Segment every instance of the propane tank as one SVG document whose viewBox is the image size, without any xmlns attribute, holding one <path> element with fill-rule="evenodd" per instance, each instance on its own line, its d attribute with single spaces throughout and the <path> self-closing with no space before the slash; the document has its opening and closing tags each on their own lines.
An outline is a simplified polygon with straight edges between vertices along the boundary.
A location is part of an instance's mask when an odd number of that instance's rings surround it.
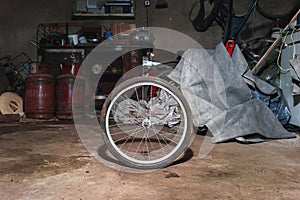
<svg viewBox="0 0 300 200">
<path fill-rule="evenodd" d="M 81 117 L 83 113 L 73 113 L 72 110 L 72 102 L 76 109 L 76 110 L 80 110 L 83 111 L 84 105 L 84 93 L 84 87 L 85 89 L 84 83 L 85 83 L 83 78 L 77 76 L 77 77 L 71 74 L 64 74 L 59 76 L 58 75 L 56 82 L 56 116 L 58 119 L 69 120 L 74 118 L 72 117 Z M 75 85 L 78 87 L 74 87 L 75 77 L 79 82 L 80 83 Z M 74 97 L 73 93 L 80 94 L 75 96 Z"/>
<path fill-rule="evenodd" d="M 62 65 L 62 74 L 71 74 L 75 76 L 77 75 L 80 65 L 80 63 L 76 62 L 72 62 L 74 63 L 66 63 Z"/>
<path fill-rule="evenodd" d="M 28 118 L 45 119 L 49 119 L 54 117 L 55 107 L 54 90 L 55 86 L 55 82 L 54 77 L 49 74 L 45 73 L 44 68 L 45 70 L 45 64 L 38 63 L 38 70 L 34 73 L 33 73 L 26 77 L 25 84 L 25 113 Z"/>
</svg>

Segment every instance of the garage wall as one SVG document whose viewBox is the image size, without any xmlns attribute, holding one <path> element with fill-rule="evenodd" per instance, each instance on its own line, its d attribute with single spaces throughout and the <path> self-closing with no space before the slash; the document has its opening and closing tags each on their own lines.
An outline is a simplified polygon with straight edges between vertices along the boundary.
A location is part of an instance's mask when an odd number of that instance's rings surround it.
<svg viewBox="0 0 300 200">
<path fill-rule="evenodd" d="M 56 22 L 70 22 L 72 13 L 73 4 L 73 0 L 28 0 L 24 1 L 16 0 L 9 0 L 2 3 L 0 7 L 0 57 L 6 54 L 13 55 L 23 52 L 27 53 L 33 60 L 36 59 L 36 48 L 30 44 L 30 41 L 35 34 L 36 28 L 39 23 Z M 188 14 L 193 3 L 191 0 L 169 0 L 169 8 L 165 9 L 155 9 L 154 6 L 156 0 L 151 0 L 152 5 L 149 9 L 149 26 L 153 26 L 169 28 L 182 32 L 192 37 L 201 43 L 205 48 L 214 48 L 214 46 L 222 40 L 222 30 L 217 26 L 210 28 L 207 32 L 201 33 L 195 31 L 188 19 Z M 136 19 L 133 21 L 139 26 L 146 26 L 146 8 L 144 7 L 143 0 L 136 0 Z M 98 20 L 86 21 L 75 21 L 81 23 L 91 23 L 108 24 L 113 21 L 102 20 Z M 251 23 L 248 27 L 252 31 L 258 31 L 251 28 Z M 263 21 L 260 17 L 258 20 Z M 250 2 L 253 0 L 246 0 Z"/>
<path fill-rule="evenodd" d="M 28 0 L 24 1 L 16 0 L 10 0 L 1 3 L 0 10 L 0 57 L 6 54 L 11 55 L 15 55 L 23 51 L 29 55 L 34 60 L 36 54 L 36 50 L 34 46 L 30 44 L 30 41 L 35 34 L 36 28 L 40 22 L 56 22 L 69 20 L 72 12 L 72 0 L 50 0 Z"/>
</svg>

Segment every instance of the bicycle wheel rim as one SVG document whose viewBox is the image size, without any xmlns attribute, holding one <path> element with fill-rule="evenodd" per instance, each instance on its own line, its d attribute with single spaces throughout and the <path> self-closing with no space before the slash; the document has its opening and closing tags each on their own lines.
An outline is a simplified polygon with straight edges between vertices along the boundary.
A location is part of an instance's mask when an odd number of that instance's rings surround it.
<svg viewBox="0 0 300 200">
<path fill-rule="evenodd" d="M 223 0 L 216 0 L 212 2 L 213 6 L 212 4 L 210 11 L 205 11 L 207 10 L 204 5 L 204 0 L 198 0 L 199 2 L 200 8 L 198 13 L 192 20 L 192 14 L 194 11 L 197 0 L 194 3 L 194 4 L 189 13 L 189 19 L 192 23 L 195 29 L 196 30 L 202 32 L 208 29 L 216 19 L 217 16 L 219 11 L 223 4 Z"/>
<path fill-rule="evenodd" d="M 299 10 L 300 6 L 300 1 L 298 0 L 286 0 L 289 1 L 284 4 L 283 5 L 281 0 L 277 0 L 261 1 L 261 0 L 257 2 L 256 8 L 258 12 L 266 18 L 274 20 L 284 18 L 290 16 L 291 16 Z M 283 6 L 286 6 L 284 9 Z"/>
<path fill-rule="evenodd" d="M 126 164 L 138 168 L 153 168 L 162 167 L 167 165 L 179 156 L 186 147 L 189 131 L 190 133 L 188 120 L 189 110 L 187 110 L 186 106 L 177 95 L 164 85 L 151 81 L 144 81 L 135 83 L 127 87 L 125 91 L 119 92 L 111 99 L 106 112 L 105 121 L 105 130 L 108 143 L 112 153 Z M 139 125 L 135 124 L 134 129 L 128 130 L 125 124 L 118 124 L 116 128 L 113 123 L 110 123 L 113 112 L 116 112 L 116 108 L 113 108 L 120 99 L 125 98 L 121 96 L 129 91 L 141 87 L 146 87 L 144 86 L 156 87 L 165 91 L 175 99 L 181 109 L 180 124 L 181 125 L 172 127 L 172 131 L 177 129 L 181 131 L 177 132 L 167 132 L 166 126 L 162 126 L 161 124 L 155 125 L 155 129 L 150 130 L 148 134 L 142 133 L 143 129 L 138 129 L 145 121 L 141 120 Z M 136 131 L 135 135 L 132 134 L 133 139 L 126 136 L 121 139 L 125 142 L 117 144 L 120 140 L 118 137 L 114 138 L 116 136 L 112 130 L 112 127 L 119 131 L 115 132 L 116 133 L 124 134 L 127 130 L 127 133 L 133 133 Z M 136 140 L 140 146 L 135 146 L 138 144 L 132 144 Z M 165 137 L 168 133 L 170 138 Z M 128 141 L 128 145 L 124 143 Z M 159 134 L 165 134 L 163 136 Z M 119 132 L 120 130 L 124 133 Z"/>
</svg>

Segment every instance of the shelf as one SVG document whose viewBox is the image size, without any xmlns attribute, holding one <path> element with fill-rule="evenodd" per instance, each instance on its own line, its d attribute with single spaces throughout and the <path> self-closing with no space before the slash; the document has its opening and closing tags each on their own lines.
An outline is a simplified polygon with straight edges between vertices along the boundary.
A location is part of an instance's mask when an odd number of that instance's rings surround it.
<svg viewBox="0 0 300 200">
<path fill-rule="evenodd" d="M 128 20 L 135 19 L 135 0 L 100 0 L 102 1 L 94 0 L 74 0 L 74 7 L 72 17 L 73 20 L 92 19 L 121 19 L 123 20 L 130 19 Z"/>
<path fill-rule="evenodd" d="M 82 48 L 87 49 L 91 48 L 91 49 L 95 48 L 98 44 L 80 44 L 78 45 L 62 45 L 64 46 L 60 45 L 40 45 L 39 48 L 46 49 L 84 49 Z"/>
<path fill-rule="evenodd" d="M 88 13 L 73 13 L 72 15 L 72 19 L 74 20 L 91 19 L 124 19 L 131 20 L 135 19 L 135 15 L 132 13 L 128 13 L 106 14 Z"/>
</svg>

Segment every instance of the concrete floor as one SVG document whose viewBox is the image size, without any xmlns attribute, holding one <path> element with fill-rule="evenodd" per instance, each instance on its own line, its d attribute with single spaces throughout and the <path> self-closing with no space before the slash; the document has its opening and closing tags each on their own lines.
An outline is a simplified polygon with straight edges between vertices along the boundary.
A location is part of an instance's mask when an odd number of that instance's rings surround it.
<svg viewBox="0 0 300 200">
<path fill-rule="evenodd" d="M 74 125 L 70 122 L 28 120 L 23 122 L 16 123 L 0 124 L 0 199 L 6 200 L 59 199 L 75 200 L 112 199 L 231 199 L 299 199 L 300 195 L 300 140 L 299 135 L 294 139 L 270 141 L 262 143 L 248 145 L 231 142 L 215 145 L 212 151 L 204 158 L 199 159 L 198 155 L 204 136 L 198 134 L 187 153 L 188 159 L 163 169 L 145 173 L 131 173 L 119 171 L 108 167 L 97 160 L 85 149 L 76 133 Z"/>
</svg>

